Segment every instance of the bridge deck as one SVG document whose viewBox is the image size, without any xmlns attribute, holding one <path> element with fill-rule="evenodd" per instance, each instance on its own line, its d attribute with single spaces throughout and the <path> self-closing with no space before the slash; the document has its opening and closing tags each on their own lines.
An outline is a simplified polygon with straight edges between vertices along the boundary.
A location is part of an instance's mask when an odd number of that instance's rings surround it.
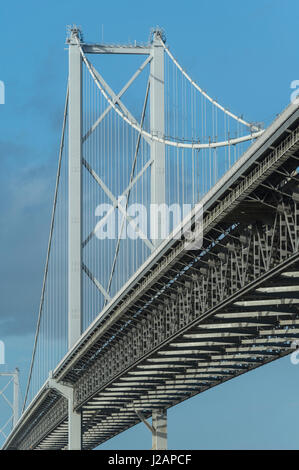
<svg viewBox="0 0 299 470">
<path fill-rule="evenodd" d="M 83 412 L 83 448 L 92 448 L 137 423 L 139 419 L 135 410 L 142 410 L 145 416 L 150 416 L 153 409 L 170 407 L 194 395 L 287 354 L 293 350 L 292 342 L 299 339 L 299 263 L 298 252 L 299 218 L 299 194 L 296 170 L 299 160 L 299 111 L 297 106 L 291 104 L 274 122 L 201 202 L 204 210 L 203 229 L 204 235 L 202 247 L 198 250 L 188 251 L 184 240 L 169 240 L 164 242 L 91 325 L 53 372 L 56 379 L 73 385 L 75 389 L 75 407 Z M 28 408 L 3 448 L 64 448 L 67 443 L 67 401 L 45 385 Z"/>
</svg>

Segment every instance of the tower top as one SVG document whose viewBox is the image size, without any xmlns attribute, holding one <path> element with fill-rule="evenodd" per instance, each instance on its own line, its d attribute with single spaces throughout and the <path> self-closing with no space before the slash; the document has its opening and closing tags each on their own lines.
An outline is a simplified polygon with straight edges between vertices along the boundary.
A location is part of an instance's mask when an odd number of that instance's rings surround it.
<svg viewBox="0 0 299 470">
<path fill-rule="evenodd" d="M 67 28 L 67 32 L 68 34 L 66 42 L 69 44 L 74 42 L 75 40 L 79 40 L 79 42 L 83 42 L 83 35 L 81 27 L 75 24 L 71 25 L 68 25 Z"/>
<path fill-rule="evenodd" d="M 166 41 L 166 35 L 164 29 L 158 26 L 154 27 L 153 27 L 150 32 L 150 42 L 152 42 L 156 39 L 161 39 L 163 42 L 164 44 Z"/>
</svg>

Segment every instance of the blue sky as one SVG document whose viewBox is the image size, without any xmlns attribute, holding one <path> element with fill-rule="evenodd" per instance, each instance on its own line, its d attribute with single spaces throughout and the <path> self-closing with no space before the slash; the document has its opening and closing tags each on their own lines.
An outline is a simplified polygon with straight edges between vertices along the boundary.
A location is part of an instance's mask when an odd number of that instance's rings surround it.
<svg viewBox="0 0 299 470">
<path fill-rule="evenodd" d="M 253 0 L 249 2 L 212 0 L 156 1 L 99 2 L 87 0 L 11 1 L 1 5 L 0 20 L 1 41 L 0 52 L 0 80 L 4 81 L 6 89 L 6 104 L 0 106 L 0 206 L 1 214 L 0 237 L 1 248 L 0 271 L 0 338 L 6 343 L 6 365 L 0 367 L 0 371 L 14 369 L 17 365 L 21 370 L 21 385 L 24 393 L 38 308 L 49 227 L 67 74 L 66 25 L 74 23 L 81 25 L 86 40 L 92 42 L 101 41 L 103 34 L 105 42 L 147 41 L 151 27 L 158 25 L 164 28 L 172 51 L 192 77 L 206 90 L 223 104 L 239 115 L 243 113 L 247 120 L 269 123 L 290 101 L 290 82 L 299 78 L 298 22 L 299 6 L 297 0 Z M 299 417 L 298 366 L 291 365 L 289 358 L 284 358 L 196 397 L 169 411 L 169 448 L 241 448 L 298 448 L 297 422 Z M 114 439 L 102 447 L 109 448 L 150 448 L 150 434 L 142 424 Z M 0 422 L 6 413 L 4 404 L 0 401 Z"/>
</svg>

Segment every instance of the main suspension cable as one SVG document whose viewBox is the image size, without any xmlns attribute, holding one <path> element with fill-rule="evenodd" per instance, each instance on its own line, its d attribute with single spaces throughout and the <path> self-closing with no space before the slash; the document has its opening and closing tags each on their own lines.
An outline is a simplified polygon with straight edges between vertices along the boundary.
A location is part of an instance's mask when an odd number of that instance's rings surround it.
<svg viewBox="0 0 299 470">
<path fill-rule="evenodd" d="M 81 52 L 82 58 L 94 81 L 102 94 L 117 114 L 128 124 L 138 132 L 149 139 L 163 144 L 179 148 L 200 149 L 221 147 L 233 145 L 254 139 L 260 136 L 265 130 L 260 130 L 244 136 L 224 141 L 204 143 L 199 143 L 195 142 L 189 143 L 179 141 L 169 140 L 150 133 L 141 128 L 138 124 L 133 122 L 116 106 L 114 101 L 110 98 L 100 83 L 95 74 L 90 63 L 86 57 L 78 39 L 78 46 Z"/>
<path fill-rule="evenodd" d="M 221 110 L 226 114 L 240 123 L 248 127 L 254 131 L 259 131 L 259 128 L 253 124 L 246 121 L 240 117 L 239 117 L 224 107 L 219 103 L 207 94 L 187 73 L 174 57 L 160 37 L 161 44 L 163 45 L 165 51 L 176 66 L 190 83 L 207 99 L 214 105 Z"/>
</svg>

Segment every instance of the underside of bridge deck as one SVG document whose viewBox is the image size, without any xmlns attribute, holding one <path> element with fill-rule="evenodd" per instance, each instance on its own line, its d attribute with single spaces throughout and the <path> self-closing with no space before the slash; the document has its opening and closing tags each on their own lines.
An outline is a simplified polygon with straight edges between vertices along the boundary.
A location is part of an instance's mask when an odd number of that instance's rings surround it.
<svg viewBox="0 0 299 470">
<path fill-rule="evenodd" d="M 106 316 L 91 329 L 72 353 L 54 371 L 55 379 L 74 387 L 76 409 L 82 412 L 83 448 L 90 449 L 139 422 L 138 410 L 147 418 L 157 409 L 166 409 L 208 389 L 288 354 L 293 351 L 299 338 L 299 262 L 298 251 L 299 229 L 299 194 L 297 170 L 299 158 L 298 116 L 289 127 L 281 132 L 210 204 L 204 207 L 202 247 L 195 250 L 184 249 L 184 240 L 178 240 L 162 253 L 159 259 Z M 53 390 L 45 390 L 31 415 L 8 444 L 8 448 L 62 449 L 67 446 L 67 401 Z"/>
</svg>

